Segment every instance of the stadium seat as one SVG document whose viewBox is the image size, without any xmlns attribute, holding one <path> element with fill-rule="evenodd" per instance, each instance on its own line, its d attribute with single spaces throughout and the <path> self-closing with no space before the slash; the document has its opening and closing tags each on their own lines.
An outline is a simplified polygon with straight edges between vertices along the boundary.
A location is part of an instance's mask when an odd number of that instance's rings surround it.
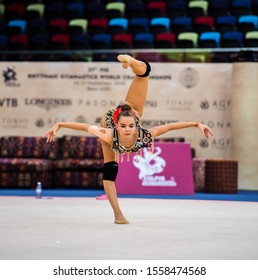
<svg viewBox="0 0 258 280">
<path fill-rule="evenodd" d="M 197 32 L 199 34 L 205 32 L 213 31 L 214 29 L 214 18 L 210 16 L 200 16 L 202 17 L 197 17 L 194 19 L 193 26 L 193 31 Z"/>
<path fill-rule="evenodd" d="M 45 5 L 42 3 L 31 3 L 33 4 L 29 4 L 26 8 L 26 13 L 25 11 L 26 17 L 27 21 L 28 20 L 44 18 L 45 9 Z"/>
<path fill-rule="evenodd" d="M 208 12 L 208 7 L 209 3 L 207 1 L 201 0 L 200 1 L 196 0 L 191 0 L 193 1 L 188 2 L 187 11 L 187 15 L 192 18 L 194 19 L 194 18 L 202 16 L 206 16 Z"/>
<path fill-rule="evenodd" d="M 0 19 L 3 19 L 5 16 L 5 5 L 1 3 L 0 4 Z"/>
<path fill-rule="evenodd" d="M 68 3 L 65 10 L 66 16 L 65 16 L 68 21 L 74 19 L 83 19 L 85 14 L 85 5 L 84 3 L 76 2 L 74 3 Z"/>
<path fill-rule="evenodd" d="M 111 44 L 112 36 L 111 34 L 96 34 L 92 36 L 91 41 L 91 45 L 92 49 L 109 49 L 111 48 Z"/>
<path fill-rule="evenodd" d="M 209 1 L 208 10 L 208 14 L 213 17 L 216 18 L 220 16 L 226 16 L 230 15 L 229 10 L 229 1 L 225 0 L 211 0 Z"/>
<path fill-rule="evenodd" d="M 229 9 L 230 14 L 237 17 L 238 18 L 239 16 L 246 15 L 250 14 L 251 10 L 251 1 L 235 0 L 234 2 L 233 0 Z"/>
<path fill-rule="evenodd" d="M 31 36 L 39 34 L 48 34 L 48 24 L 47 20 L 43 19 L 35 19 L 27 22 L 27 33 L 30 37 Z"/>
<path fill-rule="evenodd" d="M 235 16 L 219 16 L 216 18 L 215 25 L 215 29 L 216 31 L 221 33 L 222 34 L 226 32 L 235 31 L 236 31 L 236 27 L 237 19 Z"/>
<path fill-rule="evenodd" d="M 7 44 L 8 42 L 8 36 L 6 35 L 0 35 L 0 50 L 7 50 L 8 46 Z"/>
<path fill-rule="evenodd" d="M 166 2 L 161 1 L 151 1 L 146 4 L 146 8 L 145 9 L 147 18 L 151 19 L 155 17 L 155 18 L 160 17 L 165 17 L 166 15 Z"/>
<path fill-rule="evenodd" d="M 199 46 L 201 48 L 218 48 L 220 45 L 220 40 L 221 34 L 218 32 L 214 31 L 212 32 L 205 32 L 199 35 L 198 47 Z"/>
<path fill-rule="evenodd" d="M 238 48 L 242 47 L 243 43 L 243 39 L 244 35 L 242 32 L 234 31 L 230 31 L 232 32 L 227 32 L 223 33 L 221 37 L 220 44 L 221 48 Z"/>
<path fill-rule="evenodd" d="M 50 36 L 61 34 L 66 34 L 68 23 L 66 19 L 52 19 L 54 20 L 50 20 L 48 26 L 48 32 Z"/>
<path fill-rule="evenodd" d="M 146 16 L 145 7 L 145 3 L 139 2 L 127 2 L 126 4 L 124 14 L 125 12 L 125 17 L 129 20 L 133 18 L 145 18 Z"/>
<path fill-rule="evenodd" d="M 254 15 L 241 15 L 243 16 L 239 16 L 237 23 L 237 30 L 244 33 L 251 31 L 255 31 L 258 30 L 258 16 Z"/>
<path fill-rule="evenodd" d="M 106 32 L 108 25 L 108 19 L 104 18 L 97 18 L 95 19 L 91 19 L 89 22 L 88 28 L 88 32 L 92 35 L 104 33 Z"/>
<path fill-rule="evenodd" d="M 187 16 L 186 7 L 186 3 L 183 1 L 180 0 L 176 1 L 169 1 L 166 6 L 166 16 L 170 18 L 171 20 L 178 17 L 183 17 Z"/>
<path fill-rule="evenodd" d="M 10 50 L 27 50 L 28 48 L 29 36 L 25 34 L 21 34 L 19 35 L 13 35 L 9 37 L 8 48 Z"/>
<path fill-rule="evenodd" d="M 113 18 L 109 20 L 107 30 L 111 35 L 113 35 L 121 33 L 125 33 L 127 32 L 128 24 L 128 19 L 124 18 Z"/>
<path fill-rule="evenodd" d="M 105 12 L 106 18 L 110 19 L 115 18 L 123 18 L 125 13 L 125 3 L 121 2 L 107 2 L 105 8 Z"/>
<path fill-rule="evenodd" d="M 23 3 L 17 3 L 15 4 L 8 4 L 5 6 L 4 4 L 0 4 L 0 17 L 4 17 L 7 22 L 11 20 L 24 19 L 25 17 L 25 4 Z"/>
<path fill-rule="evenodd" d="M 251 48 L 256 47 L 257 49 L 258 45 L 258 31 L 250 31 L 246 33 L 244 37 L 243 43 L 243 47 L 253 47 Z"/>
<path fill-rule="evenodd" d="M 57 2 L 51 3 L 52 2 L 45 4 L 45 9 L 44 18 L 48 21 L 53 20 L 51 19 L 56 19 L 65 18 L 65 4 L 62 2 L 55 3 Z"/>
<path fill-rule="evenodd" d="M 50 37 L 46 34 L 42 34 L 38 33 L 39 34 L 31 35 L 29 38 L 29 49 L 32 50 L 48 50 L 49 38 Z"/>
<path fill-rule="evenodd" d="M 59 35 L 54 35 L 50 37 L 49 46 L 50 49 L 53 50 L 68 50 L 70 47 L 70 39 L 69 35 L 63 34 L 57 34 Z"/>
<path fill-rule="evenodd" d="M 105 5 L 101 2 L 89 2 L 91 3 L 86 3 L 85 10 L 85 15 L 86 19 L 90 20 L 91 19 L 95 19 L 104 18 L 106 17 L 105 12 Z"/>
<path fill-rule="evenodd" d="M 7 24 L 7 33 L 9 36 L 12 35 L 25 34 L 26 32 L 27 21 L 25 20 L 10 20 Z"/>
<path fill-rule="evenodd" d="M 129 20 L 128 27 L 128 32 L 129 32 L 133 35 L 141 33 L 148 33 L 149 31 L 149 19 L 145 18 L 132 18 Z"/>
<path fill-rule="evenodd" d="M 112 48 L 117 49 L 130 49 L 132 48 L 133 36 L 132 34 L 124 33 L 120 33 L 122 34 L 117 34 L 112 37 L 112 43 L 111 41 Z"/>
<path fill-rule="evenodd" d="M 88 22 L 88 20 L 87 19 L 83 19 L 77 18 L 75 19 L 71 19 L 68 23 L 68 32 L 70 36 L 78 34 L 83 34 L 87 32 Z"/>
<path fill-rule="evenodd" d="M 177 34 L 185 32 L 190 32 L 192 29 L 192 19 L 189 17 L 177 17 L 173 19 L 172 18 L 170 28 L 171 32 Z"/>
<path fill-rule="evenodd" d="M 73 50 L 81 50 L 90 49 L 90 36 L 87 34 L 75 34 L 71 36 L 70 37 L 70 48 Z"/>
<path fill-rule="evenodd" d="M 155 18 L 150 19 L 149 25 L 149 29 L 151 33 L 155 34 L 169 32 L 170 30 L 170 18 L 166 17 L 161 17 Z"/>
<path fill-rule="evenodd" d="M 199 37 L 198 33 L 194 32 L 181 32 L 183 33 L 179 33 L 176 40 L 176 47 L 179 48 L 195 48 L 197 47 L 198 37 Z"/>
<path fill-rule="evenodd" d="M 154 47 L 159 49 L 168 48 L 173 48 L 175 47 L 176 35 L 177 34 L 166 32 L 168 33 L 162 33 L 156 34 L 154 41 Z"/>
<path fill-rule="evenodd" d="M 154 34 L 150 33 L 138 33 L 140 34 L 136 34 L 133 38 L 133 47 L 137 49 L 142 49 L 146 48 L 146 49 L 155 47 L 154 46 Z"/>
</svg>

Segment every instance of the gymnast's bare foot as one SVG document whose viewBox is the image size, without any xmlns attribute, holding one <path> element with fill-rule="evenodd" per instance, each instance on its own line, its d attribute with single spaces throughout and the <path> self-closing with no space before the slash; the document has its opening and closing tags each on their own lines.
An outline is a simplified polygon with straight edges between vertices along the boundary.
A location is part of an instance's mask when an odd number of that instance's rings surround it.
<svg viewBox="0 0 258 280">
<path fill-rule="evenodd" d="M 127 219 L 123 218 L 119 219 L 115 219 L 114 223 L 117 224 L 129 224 L 129 221 Z"/>
<path fill-rule="evenodd" d="M 119 60 L 122 64 L 122 67 L 126 69 L 129 67 L 131 67 L 132 70 L 137 76 L 142 75 L 146 72 L 146 63 L 145 63 L 142 61 L 138 60 L 134 58 L 129 55 L 125 54 L 122 54 L 117 56 L 118 62 Z"/>
</svg>

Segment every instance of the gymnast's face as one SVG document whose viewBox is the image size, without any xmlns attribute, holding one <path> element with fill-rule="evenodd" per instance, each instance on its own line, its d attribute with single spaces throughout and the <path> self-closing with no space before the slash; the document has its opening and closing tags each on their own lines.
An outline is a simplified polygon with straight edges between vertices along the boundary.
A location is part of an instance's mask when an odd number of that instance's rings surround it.
<svg viewBox="0 0 258 280">
<path fill-rule="evenodd" d="M 122 136 L 128 138 L 132 137 L 135 134 L 136 128 L 135 120 L 133 116 L 121 116 L 119 119 L 117 125 L 116 123 L 116 128 L 120 136 Z"/>
</svg>

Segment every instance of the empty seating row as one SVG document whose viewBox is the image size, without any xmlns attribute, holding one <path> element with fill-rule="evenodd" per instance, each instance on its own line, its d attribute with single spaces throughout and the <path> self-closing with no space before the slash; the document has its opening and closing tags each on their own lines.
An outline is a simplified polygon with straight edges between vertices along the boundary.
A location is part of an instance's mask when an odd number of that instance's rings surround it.
<svg viewBox="0 0 258 280">
<path fill-rule="evenodd" d="M 220 16 L 215 19 L 209 16 L 202 16 L 198 17 L 193 20 L 189 17 L 179 17 L 172 19 L 165 17 L 159 17 L 150 19 L 144 18 L 137 18 L 129 19 L 123 18 L 101 19 L 93 19 L 89 20 L 79 18 L 68 20 L 65 18 L 55 19 L 48 21 L 44 19 L 36 19 L 28 21 L 23 19 L 13 20 L 6 22 L 0 20 L 0 34 L 14 35 L 21 34 L 25 34 L 32 35 L 37 33 L 44 34 L 48 33 L 49 35 L 60 34 L 81 34 L 88 33 L 92 34 L 101 33 L 109 33 L 112 35 L 119 33 L 129 33 L 133 34 L 148 32 L 155 34 L 167 32 L 177 33 L 193 31 L 199 33 L 210 31 L 216 31 L 222 33 L 229 31 L 237 31 L 245 33 L 249 31 L 258 31 L 258 16 L 254 15 L 243 15 L 238 18 L 231 16 Z"/>
<path fill-rule="evenodd" d="M 0 6 L 0 17 L 3 17 L 7 19 L 25 19 L 45 18 L 49 20 L 64 17 L 68 19 L 77 18 L 83 18 L 87 19 L 98 18 L 106 18 L 108 19 L 118 17 L 130 19 L 136 17 L 152 18 L 155 17 L 167 17 L 171 18 L 188 16 L 192 18 L 209 15 L 215 17 L 223 15 L 232 15 L 237 17 L 241 15 L 249 14 L 258 15 L 258 0 L 208 0 L 192 0 L 188 1 L 184 0 L 152 1 L 103 1 L 35 1 L 18 1 L 4 1 Z"/>
<path fill-rule="evenodd" d="M 85 34 L 78 34 L 70 36 L 66 34 L 62 34 L 49 36 L 45 34 L 36 34 L 32 36 L 29 36 L 25 34 L 15 35 L 8 37 L 5 35 L 0 35 L 0 50 L 70 50 L 109 49 L 128 49 L 173 48 L 230 48 L 253 47 L 258 47 L 258 31 L 250 31 L 245 34 L 235 31 L 230 31 L 222 34 L 215 32 L 204 32 L 200 34 L 193 32 L 183 32 L 177 35 L 169 32 L 156 34 L 150 33 L 141 33 L 134 35 L 127 33 L 122 33 L 113 35 L 106 33 L 96 34 L 92 36 Z"/>
</svg>

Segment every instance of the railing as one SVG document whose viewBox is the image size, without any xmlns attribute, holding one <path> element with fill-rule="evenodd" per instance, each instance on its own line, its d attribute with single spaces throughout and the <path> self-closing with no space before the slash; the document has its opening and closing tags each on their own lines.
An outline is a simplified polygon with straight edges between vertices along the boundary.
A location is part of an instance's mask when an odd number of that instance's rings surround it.
<svg viewBox="0 0 258 280">
<path fill-rule="evenodd" d="M 49 51 L 0 51 L 0 61 L 74 61 L 80 61 L 84 62 L 97 61 L 115 61 L 118 54 L 125 53 L 141 57 L 153 62 L 189 62 L 208 63 L 212 62 L 217 63 L 246 61 L 258 62 L 258 48 L 231 48 L 201 49 L 198 48 L 194 49 L 124 49 L 119 51 L 115 49 L 107 50 L 71 50 Z"/>
</svg>

